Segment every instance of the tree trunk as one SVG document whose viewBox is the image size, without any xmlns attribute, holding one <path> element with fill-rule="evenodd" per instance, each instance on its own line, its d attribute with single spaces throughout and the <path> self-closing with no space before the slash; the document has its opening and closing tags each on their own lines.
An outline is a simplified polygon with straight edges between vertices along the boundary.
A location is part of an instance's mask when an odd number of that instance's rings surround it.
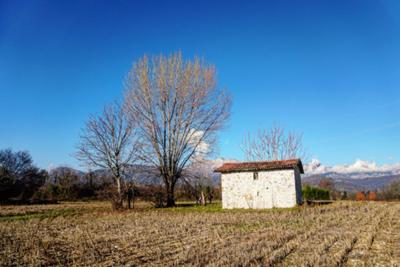
<svg viewBox="0 0 400 267">
<path fill-rule="evenodd" d="M 130 208 L 133 207 L 133 201 L 134 193 L 132 188 L 129 188 L 127 193 L 128 205 L 128 209 L 132 209 Z M 131 205 L 132 202 L 132 207 Z"/>
<path fill-rule="evenodd" d="M 122 190 L 121 179 L 122 178 L 118 177 L 116 179 L 117 186 L 116 191 L 117 191 L 114 197 L 113 196 L 112 204 L 113 210 L 121 210 L 123 207 L 123 197 Z"/>
<path fill-rule="evenodd" d="M 206 204 L 205 196 L 203 191 L 201 191 L 200 198 L 200 205 L 205 206 Z"/>
<path fill-rule="evenodd" d="M 174 186 L 168 186 L 167 189 L 167 198 L 166 207 L 174 207 L 176 206 L 174 194 Z"/>
</svg>

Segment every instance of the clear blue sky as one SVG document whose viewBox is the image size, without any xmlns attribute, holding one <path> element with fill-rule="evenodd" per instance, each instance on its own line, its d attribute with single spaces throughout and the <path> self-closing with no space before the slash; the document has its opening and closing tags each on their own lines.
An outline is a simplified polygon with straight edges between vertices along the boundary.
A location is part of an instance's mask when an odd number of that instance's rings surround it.
<svg viewBox="0 0 400 267">
<path fill-rule="evenodd" d="M 185 57 L 201 56 L 217 66 L 219 85 L 232 91 L 234 103 L 229 127 L 221 133 L 219 155 L 223 157 L 241 159 L 240 143 L 245 132 L 269 127 L 276 122 L 289 129 L 302 132 L 310 154 L 328 165 L 353 162 L 357 158 L 376 161 L 378 164 L 400 162 L 400 2 L 395 0 L 325 1 L 226 1 L 44 1 L 0 0 L 0 148 L 10 147 L 16 150 L 29 150 L 40 167 L 65 164 L 79 166 L 73 156 L 79 133 L 89 114 L 99 112 L 104 104 L 121 96 L 123 89 L 122 82 L 132 63 L 144 54 L 168 54 L 180 49 Z"/>
</svg>

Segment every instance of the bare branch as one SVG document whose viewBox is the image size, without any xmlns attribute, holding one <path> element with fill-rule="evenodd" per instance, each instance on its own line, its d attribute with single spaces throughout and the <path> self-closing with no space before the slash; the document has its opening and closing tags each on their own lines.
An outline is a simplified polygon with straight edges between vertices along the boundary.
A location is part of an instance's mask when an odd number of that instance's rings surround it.
<svg viewBox="0 0 400 267">
<path fill-rule="evenodd" d="M 128 120 L 124 109 L 117 103 L 104 108 L 103 112 L 99 117 L 91 116 L 88 121 L 80 137 L 81 139 L 76 156 L 80 160 L 89 166 L 103 168 L 109 170 L 112 175 L 115 182 L 119 205 L 122 203 L 122 191 L 123 178 L 126 173 L 127 168 L 138 159 L 138 153 L 141 148 L 140 142 L 138 140 L 138 132 L 134 120 Z"/>
<path fill-rule="evenodd" d="M 269 130 L 259 130 L 256 135 L 246 134 L 243 140 L 241 148 L 247 161 L 275 160 L 279 160 L 297 158 L 306 158 L 307 154 L 305 149 L 303 146 L 303 135 L 298 133 L 290 132 L 286 134 L 285 130 L 279 126 L 275 126 Z"/>
<path fill-rule="evenodd" d="M 184 61 L 181 54 L 177 53 L 169 57 L 159 56 L 151 58 L 144 57 L 134 65 L 127 79 L 127 92 L 125 98 L 125 106 L 134 121 L 138 122 L 144 144 L 142 153 L 142 160 L 151 163 L 158 168 L 168 191 L 169 205 L 174 205 L 173 189 L 177 181 L 181 178 L 184 168 L 198 157 L 204 157 L 212 152 L 211 148 L 215 142 L 217 132 L 221 129 L 228 118 L 230 109 L 230 98 L 225 91 L 216 88 L 215 67 L 211 65 L 207 65 L 197 57 L 192 61 Z"/>
</svg>

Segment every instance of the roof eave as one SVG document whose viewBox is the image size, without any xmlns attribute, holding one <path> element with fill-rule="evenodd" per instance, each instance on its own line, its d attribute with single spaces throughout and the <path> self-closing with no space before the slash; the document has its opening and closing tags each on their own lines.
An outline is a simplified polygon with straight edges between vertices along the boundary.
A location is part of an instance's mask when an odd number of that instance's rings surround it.
<svg viewBox="0 0 400 267">
<path fill-rule="evenodd" d="M 282 170 L 294 169 L 297 167 L 300 173 L 303 174 L 304 174 L 304 170 L 303 165 L 300 159 L 297 159 L 297 160 L 296 164 L 285 166 L 282 167 L 282 166 L 275 168 L 256 168 L 252 167 L 248 168 L 239 168 L 235 169 L 234 167 L 228 170 L 227 170 L 223 168 L 225 164 L 218 168 L 214 170 L 214 172 L 221 173 L 225 173 L 244 172 L 265 171 Z"/>
<path fill-rule="evenodd" d="M 264 169 L 254 169 L 256 168 L 249 169 L 225 170 L 217 170 L 219 169 L 214 170 L 214 172 L 219 173 L 229 173 L 246 172 L 254 172 L 271 171 L 288 170 L 293 170 L 296 168 L 294 167 L 280 167 L 282 168 Z M 300 169 L 299 167 L 300 172 L 303 173 Z"/>
</svg>

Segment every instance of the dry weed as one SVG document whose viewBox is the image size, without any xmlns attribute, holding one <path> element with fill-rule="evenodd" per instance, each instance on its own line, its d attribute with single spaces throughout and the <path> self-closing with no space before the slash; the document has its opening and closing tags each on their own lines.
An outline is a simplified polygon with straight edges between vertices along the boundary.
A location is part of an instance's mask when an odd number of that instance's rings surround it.
<svg viewBox="0 0 400 267">
<path fill-rule="evenodd" d="M 211 266 L 371 266 L 379 265 L 394 266 L 400 262 L 400 203 L 382 203 L 378 202 L 364 203 L 340 202 L 329 206 L 288 210 L 254 211 L 238 211 L 176 210 L 145 209 L 113 213 L 108 211 L 108 203 L 68 203 L 61 205 L 18 207 L 8 207 L 0 212 L 0 218 L 13 215 L 28 215 L 35 212 L 44 213 L 50 209 L 59 210 L 71 209 L 78 212 L 49 217 L 35 218 L 25 218 L 21 220 L 0 220 L 0 265 L 5 266 L 29 265 L 34 266 L 64 265 L 83 266 L 120 266 L 153 265 L 174 266 L 178 265 Z"/>
</svg>

